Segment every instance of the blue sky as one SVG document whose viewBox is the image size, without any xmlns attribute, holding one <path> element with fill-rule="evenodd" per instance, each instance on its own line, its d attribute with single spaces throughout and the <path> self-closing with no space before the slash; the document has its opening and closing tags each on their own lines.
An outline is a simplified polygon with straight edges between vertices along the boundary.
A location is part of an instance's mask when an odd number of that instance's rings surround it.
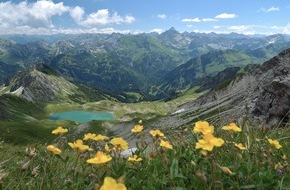
<svg viewBox="0 0 290 190">
<path fill-rule="evenodd" d="M 33 0 L 14 0 L 8 1 L 2 0 L 0 3 L 0 34 L 45 34 L 68 33 L 72 34 L 83 33 L 107 33 L 118 32 L 123 33 L 158 32 L 162 32 L 174 26 L 179 32 L 206 32 L 227 33 L 234 32 L 246 34 L 273 34 L 277 33 L 290 34 L 290 0 L 204 0 L 200 1 L 188 0 L 43 0 L 39 1 Z"/>
</svg>

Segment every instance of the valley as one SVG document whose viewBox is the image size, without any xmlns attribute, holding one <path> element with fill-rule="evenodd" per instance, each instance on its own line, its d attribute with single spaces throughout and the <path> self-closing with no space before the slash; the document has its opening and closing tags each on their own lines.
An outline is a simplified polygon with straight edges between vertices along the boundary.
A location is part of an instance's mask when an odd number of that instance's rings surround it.
<svg viewBox="0 0 290 190">
<path fill-rule="evenodd" d="M 290 43 L 287 36 L 279 35 L 260 37 L 252 37 L 234 34 L 221 35 L 211 34 L 180 33 L 172 28 L 161 34 L 153 34 L 123 35 L 119 34 L 63 36 L 57 41 L 47 42 L 41 41 L 20 43 L 21 37 L 16 43 L 7 38 L 1 41 L 0 65 L 1 69 L 0 104 L 0 150 L 6 153 L 0 163 L 0 172 L 9 170 L 11 179 L 20 178 L 21 182 L 17 184 L 4 177 L 5 183 L 16 188 L 24 187 L 27 180 L 22 176 L 29 176 L 24 167 L 21 174 L 14 165 L 23 164 L 22 158 L 28 159 L 31 150 L 37 149 L 36 157 L 29 158 L 28 167 L 38 167 L 42 165 L 41 171 L 50 179 L 53 172 L 45 170 L 56 169 L 59 176 L 63 171 L 67 172 L 66 177 L 70 176 L 66 166 L 75 169 L 79 176 L 72 175 L 78 182 L 72 182 L 79 187 L 88 186 L 86 182 L 79 182 L 82 177 L 91 175 L 91 170 L 81 162 L 92 153 L 82 152 L 75 158 L 76 153 L 68 149 L 67 141 L 71 147 L 78 146 L 76 139 L 82 139 L 88 135 L 102 134 L 113 140 L 120 137 L 124 138 L 130 150 L 137 150 L 138 154 L 148 161 L 144 166 L 146 175 L 155 171 L 154 167 L 159 166 L 163 168 L 170 167 L 169 172 L 172 176 L 173 169 L 178 161 L 186 163 L 182 170 L 191 173 L 193 158 L 198 162 L 209 161 L 216 155 L 219 163 L 230 164 L 237 159 L 234 154 L 246 157 L 250 162 L 238 162 L 241 168 L 255 159 L 259 161 L 265 157 L 259 157 L 247 150 L 241 154 L 232 146 L 234 141 L 240 140 L 252 151 L 262 151 L 257 145 L 257 141 L 266 147 L 268 135 L 272 138 L 279 138 L 284 152 L 277 152 L 277 157 L 286 156 L 290 157 L 288 147 L 290 112 Z M 204 141 L 194 132 L 193 127 L 204 120 L 216 126 L 216 134 L 233 141 L 226 142 L 221 151 L 203 153 L 192 145 Z M 121 173 L 135 171 L 123 156 L 125 153 L 112 148 L 111 155 L 118 153 L 119 157 L 113 158 L 122 168 L 112 164 L 103 166 Z M 240 135 L 223 133 L 223 128 L 234 121 L 244 130 Z M 48 158 L 50 143 L 56 144 L 64 150 L 63 155 L 52 155 Z M 39 179 L 32 183 L 34 188 L 41 186 L 59 187 L 64 179 L 60 176 L 55 185 L 39 184 Z M 259 180 L 267 187 L 276 187 L 277 181 L 287 187 L 288 183 L 277 177 L 276 183 L 270 184 L 265 178 Z M 51 132 L 61 126 L 70 133 L 56 137 Z M 51 118 L 56 113 L 77 113 L 77 115 L 61 116 L 68 119 Z M 98 150 L 105 146 L 103 141 L 89 144 Z M 165 132 L 166 138 L 154 137 L 154 130 Z M 104 113 L 103 119 L 89 115 L 81 116 L 83 114 Z M 142 126 L 142 132 L 138 135 L 131 131 L 137 126 Z M 266 176 L 272 179 L 275 177 L 270 166 Z M 225 159 L 223 151 L 233 152 L 227 155 L 235 158 Z M 162 145 L 169 150 L 159 148 L 159 141 L 168 144 Z M 169 174 L 161 169 L 161 173 L 155 174 L 161 176 Z M 264 151 L 262 155 L 273 156 L 271 152 Z M 288 170 L 286 163 L 283 170 L 286 174 Z M 250 166 L 257 170 L 261 168 L 257 166 Z M 200 182 L 197 177 L 191 181 Z M 240 169 L 243 173 L 247 173 L 246 169 Z M 231 166 L 231 170 L 239 170 Z M 221 175 L 219 171 L 212 172 Z M 138 179 L 144 179 L 141 174 Z M 225 181 L 231 181 L 229 176 Z M 199 183 L 201 188 L 205 183 Z M 271 44 L 267 43 L 271 38 Z M 30 177 L 31 180 L 38 177 Z M 253 187 L 259 187 L 256 183 Z M 243 182 L 245 186 L 249 183 Z M 48 145 L 46 149 L 43 145 Z"/>
<path fill-rule="evenodd" d="M 16 124 L 25 122 L 48 123 L 52 127 L 56 124 L 52 121 L 47 120 L 48 116 L 56 112 L 71 111 L 85 111 L 108 112 L 113 113 L 115 120 L 110 126 L 118 126 L 118 123 L 127 123 L 130 128 L 136 120 L 141 119 L 148 122 L 149 128 L 159 126 L 160 121 L 171 128 L 176 128 L 184 126 L 193 122 L 197 119 L 206 119 L 220 117 L 230 109 L 227 99 L 229 92 L 220 92 L 220 89 L 229 88 L 233 82 L 259 68 L 262 63 L 271 58 L 290 46 L 289 36 L 280 34 L 260 37 L 234 34 L 223 34 L 180 33 L 173 28 L 160 34 L 154 33 L 147 33 L 134 35 L 112 34 L 57 35 L 49 37 L 43 36 L 3 36 L 0 45 L 1 49 L 0 58 L 2 76 L 1 80 L 3 84 L 0 90 L 1 99 L 0 114 L 3 122 L 10 122 Z M 206 97 L 211 108 L 202 106 L 192 109 L 191 104 L 200 101 Z M 61 121 L 66 126 L 78 124 L 68 121 Z M 210 94 L 222 94 L 217 96 L 211 98 Z M 288 121 L 286 113 L 283 123 Z M 225 98 L 218 97 L 225 93 Z M 236 115 L 238 120 L 242 113 Z M 217 109 L 211 106 L 217 104 Z M 210 101 L 217 98 L 217 102 Z M 201 96 L 198 101 L 194 100 Z M 211 120 L 217 122 L 215 118 Z"/>
</svg>

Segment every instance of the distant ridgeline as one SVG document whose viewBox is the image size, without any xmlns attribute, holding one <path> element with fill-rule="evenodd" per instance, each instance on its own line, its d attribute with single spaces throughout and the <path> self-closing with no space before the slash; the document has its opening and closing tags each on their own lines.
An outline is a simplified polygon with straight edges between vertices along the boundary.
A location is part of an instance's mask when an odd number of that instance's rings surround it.
<svg viewBox="0 0 290 190">
<path fill-rule="evenodd" d="M 60 97 L 77 98 L 74 94 L 67 93 L 76 89 L 73 85 L 63 86 L 52 82 L 52 79 L 37 84 L 33 78 L 43 78 L 45 74 L 78 84 L 82 84 L 93 88 L 100 92 L 105 92 L 119 100 L 127 102 L 161 99 L 171 99 L 180 95 L 180 92 L 195 86 L 200 86 L 199 92 L 213 87 L 223 82 L 214 80 L 220 77 L 225 80 L 230 80 L 235 76 L 229 73 L 239 74 L 243 72 L 246 65 L 251 64 L 260 64 L 269 59 L 290 46 L 289 36 L 280 34 L 261 37 L 242 35 L 233 33 L 229 34 L 217 34 L 213 33 L 207 34 L 185 32 L 181 33 L 172 28 L 160 34 L 154 33 L 131 35 L 115 34 L 93 34 L 38 36 L 1 36 L 0 41 L 0 84 L 16 73 L 37 64 L 44 65 L 40 73 L 33 71 L 33 77 L 24 76 L 24 74 L 16 74 L 21 78 L 25 80 L 25 84 L 19 82 L 12 87 L 11 92 L 20 93 L 22 97 L 35 101 L 38 97 L 47 101 L 55 100 L 53 94 L 60 93 Z M 22 90 L 21 87 L 32 84 L 38 86 L 43 85 L 47 93 L 34 92 L 30 89 Z M 68 91 L 64 95 L 57 91 L 61 87 Z M 56 87 L 49 87 L 52 83 Z"/>
</svg>

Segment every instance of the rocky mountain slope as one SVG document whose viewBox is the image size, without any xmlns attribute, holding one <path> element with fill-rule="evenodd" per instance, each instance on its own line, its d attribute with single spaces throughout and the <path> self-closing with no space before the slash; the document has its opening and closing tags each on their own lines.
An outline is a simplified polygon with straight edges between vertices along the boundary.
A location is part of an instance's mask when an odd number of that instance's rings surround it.
<svg viewBox="0 0 290 190">
<path fill-rule="evenodd" d="M 42 103 L 64 101 L 62 100 L 69 101 L 84 102 L 89 100 L 96 101 L 104 99 L 108 96 L 101 92 L 84 87 L 78 86 L 68 81 L 64 78 L 58 72 L 47 66 L 42 64 L 38 64 L 14 75 L 7 80 L 4 85 L 1 86 L 0 91 L 0 95 L 6 94 L 10 94 L 21 98 L 34 103 Z M 91 90 L 92 92 L 91 94 L 85 93 Z"/>
<path fill-rule="evenodd" d="M 241 125 L 246 122 L 252 126 L 255 125 L 260 126 L 264 125 L 270 127 L 286 124 L 290 122 L 290 49 L 288 49 L 283 51 L 278 55 L 258 67 L 254 67 L 244 74 L 235 78 L 224 85 L 221 85 L 202 96 L 196 100 L 181 105 L 178 109 L 173 111 L 171 115 L 158 119 L 150 124 L 151 127 L 166 129 L 179 127 L 185 125 L 192 124 L 197 120 L 206 120 L 219 125 L 225 124 L 229 122 L 236 121 Z"/>
</svg>

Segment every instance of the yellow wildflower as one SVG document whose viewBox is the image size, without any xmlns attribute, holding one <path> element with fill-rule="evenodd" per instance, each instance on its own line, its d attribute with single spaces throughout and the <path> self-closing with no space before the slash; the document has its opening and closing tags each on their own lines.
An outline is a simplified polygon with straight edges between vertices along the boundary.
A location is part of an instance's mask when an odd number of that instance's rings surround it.
<svg viewBox="0 0 290 190">
<path fill-rule="evenodd" d="M 60 135 L 68 132 L 68 129 L 63 128 L 60 126 L 58 127 L 56 127 L 58 128 L 54 130 L 53 129 L 52 134 L 58 135 L 59 133 Z"/>
<path fill-rule="evenodd" d="M 235 146 L 241 150 L 246 150 L 246 146 L 245 148 L 244 145 L 241 143 L 236 144 L 235 142 Z"/>
<path fill-rule="evenodd" d="M 203 134 L 203 139 L 198 140 L 198 142 L 196 144 L 196 149 L 202 148 L 204 150 L 212 151 L 215 146 L 217 147 L 221 147 L 224 143 L 224 140 L 223 139 L 214 137 L 213 134 L 209 133 L 208 133 L 204 135 Z"/>
<path fill-rule="evenodd" d="M 164 134 L 158 129 L 156 130 L 150 130 L 150 134 L 154 137 L 164 137 Z"/>
<path fill-rule="evenodd" d="M 137 133 L 142 131 L 143 129 L 143 125 L 138 124 L 134 126 L 135 127 L 131 129 L 132 134 L 133 133 Z"/>
<path fill-rule="evenodd" d="M 92 164 L 100 164 L 109 162 L 112 158 L 110 155 L 107 155 L 100 151 L 98 151 L 94 157 L 90 159 L 87 160 L 87 163 Z"/>
<path fill-rule="evenodd" d="M 201 132 L 203 134 L 209 133 L 213 133 L 214 131 L 214 126 L 210 125 L 209 124 L 207 121 L 199 121 L 195 123 L 195 128 L 194 126 L 193 132 L 196 133 Z"/>
<path fill-rule="evenodd" d="M 160 146 L 164 147 L 168 149 L 173 149 L 173 146 L 167 141 L 165 141 L 161 140 L 160 145 Z"/>
<path fill-rule="evenodd" d="M 71 148 L 77 151 L 83 152 L 87 150 L 91 150 L 90 149 L 88 145 L 84 145 L 82 140 L 79 139 L 77 140 L 73 143 L 68 143 Z"/>
<path fill-rule="evenodd" d="M 110 177 L 105 177 L 104 182 L 100 189 L 101 190 L 127 190 L 126 186 L 121 182 L 118 182 L 114 179 Z"/>
<path fill-rule="evenodd" d="M 107 138 L 109 137 L 99 134 L 97 136 L 93 138 L 93 140 L 98 141 L 103 141 L 110 138 Z"/>
<path fill-rule="evenodd" d="M 241 128 L 239 128 L 235 123 L 231 123 L 227 126 L 223 126 L 222 129 L 225 130 L 229 130 L 227 131 L 231 130 L 235 132 L 241 132 L 242 131 Z"/>
<path fill-rule="evenodd" d="M 271 146 L 275 147 L 276 149 L 280 149 L 282 147 L 279 142 L 278 140 L 267 139 Z"/>
<path fill-rule="evenodd" d="M 47 148 L 47 150 L 54 153 L 55 154 L 56 154 L 60 155 L 62 152 L 62 151 L 53 145 L 48 145 Z"/>
<path fill-rule="evenodd" d="M 129 161 L 137 162 L 142 161 L 142 158 L 141 158 L 136 155 L 132 156 L 134 157 L 129 157 L 128 160 Z"/>
<path fill-rule="evenodd" d="M 85 133 L 83 140 L 93 140 L 96 136 L 96 134 L 92 133 L 87 133 L 86 135 Z"/>
<path fill-rule="evenodd" d="M 128 144 L 123 138 L 119 137 L 120 138 L 114 138 L 109 142 L 112 144 L 118 149 L 116 150 L 127 150 L 128 148 Z"/>
</svg>

